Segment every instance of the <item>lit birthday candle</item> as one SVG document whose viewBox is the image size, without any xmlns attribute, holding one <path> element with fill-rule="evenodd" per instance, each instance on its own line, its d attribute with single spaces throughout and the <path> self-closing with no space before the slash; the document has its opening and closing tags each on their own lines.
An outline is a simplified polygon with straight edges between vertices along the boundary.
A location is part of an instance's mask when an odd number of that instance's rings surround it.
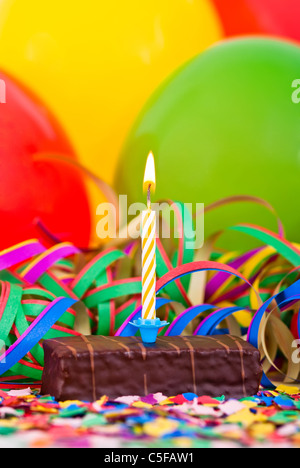
<svg viewBox="0 0 300 468">
<path fill-rule="evenodd" d="M 148 156 L 145 171 L 143 186 L 145 191 L 147 191 L 147 210 L 142 212 L 142 318 L 153 320 L 156 318 L 155 306 L 156 300 L 156 215 L 155 211 L 151 209 L 151 192 L 155 190 L 156 183 L 154 158 L 152 152 Z"/>
<path fill-rule="evenodd" d="M 155 166 L 153 155 L 151 151 L 147 159 L 143 183 L 144 191 L 147 191 L 147 210 L 142 211 L 142 227 L 141 231 L 142 245 L 142 310 L 137 318 L 129 323 L 134 327 L 139 329 L 143 343 L 146 345 L 150 345 L 156 342 L 158 331 L 169 324 L 167 321 L 163 321 L 156 317 L 156 212 L 151 209 L 151 194 L 155 189 L 156 185 Z M 131 330 L 134 334 L 134 328 Z"/>
</svg>

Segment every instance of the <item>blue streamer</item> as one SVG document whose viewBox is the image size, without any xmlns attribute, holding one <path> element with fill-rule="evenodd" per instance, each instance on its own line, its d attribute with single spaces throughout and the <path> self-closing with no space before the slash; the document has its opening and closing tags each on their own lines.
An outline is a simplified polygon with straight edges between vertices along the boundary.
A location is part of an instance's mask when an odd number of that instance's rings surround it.
<svg viewBox="0 0 300 468">
<path fill-rule="evenodd" d="M 59 319 L 67 309 L 71 307 L 77 301 L 69 298 L 58 298 L 50 304 L 44 310 L 32 323 L 24 333 L 17 339 L 15 343 L 8 348 L 0 357 L 0 375 L 2 375 L 23 358 L 43 337 Z"/>
</svg>

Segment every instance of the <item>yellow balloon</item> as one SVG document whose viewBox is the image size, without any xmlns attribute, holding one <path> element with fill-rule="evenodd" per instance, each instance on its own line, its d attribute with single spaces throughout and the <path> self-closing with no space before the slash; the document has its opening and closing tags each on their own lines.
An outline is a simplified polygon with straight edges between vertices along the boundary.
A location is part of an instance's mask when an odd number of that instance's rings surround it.
<svg viewBox="0 0 300 468">
<path fill-rule="evenodd" d="M 0 5 L 0 68 L 12 74 L 35 91 L 55 114 L 67 132 L 83 164 L 110 183 L 113 178 L 120 150 L 128 131 L 145 102 L 158 85 L 176 68 L 222 37 L 222 32 L 218 16 L 209 0 L 153 0 L 146 2 L 139 0 L 87 0 L 82 2 L 71 0 L 1 0 Z"/>
</svg>

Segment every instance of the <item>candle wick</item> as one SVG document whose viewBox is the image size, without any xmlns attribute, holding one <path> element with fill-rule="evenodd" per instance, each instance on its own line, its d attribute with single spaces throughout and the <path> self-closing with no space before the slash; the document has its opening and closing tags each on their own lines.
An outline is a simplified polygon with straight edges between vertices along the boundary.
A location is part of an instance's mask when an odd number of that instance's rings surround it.
<svg viewBox="0 0 300 468">
<path fill-rule="evenodd" d="M 149 184 L 147 192 L 147 208 L 150 209 L 151 209 L 151 184 Z"/>
</svg>

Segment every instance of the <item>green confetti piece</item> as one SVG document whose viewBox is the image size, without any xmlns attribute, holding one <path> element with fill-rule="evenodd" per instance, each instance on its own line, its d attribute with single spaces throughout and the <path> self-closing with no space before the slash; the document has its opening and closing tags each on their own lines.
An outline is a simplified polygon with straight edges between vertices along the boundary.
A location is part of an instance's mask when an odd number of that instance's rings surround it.
<svg viewBox="0 0 300 468">
<path fill-rule="evenodd" d="M 86 414 L 87 410 L 87 408 L 85 407 L 78 407 L 74 408 L 72 407 L 68 407 L 59 411 L 59 417 L 64 418 L 70 418 L 76 416 L 80 416 Z"/>
<path fill-rule="evenodd" d="M 225 396 L 223 395 L 219 397 L 214 397 L 214 399 L 220 401 L 221 403 L 225 401 Z"/>
<path fill-rule="evenodd" d="M 9 427 L 1 426 L 0 424 L 0 435 L 3 436 L 10 435 L 18 431 L 18 428 L 16 427 Z"/>
<path fill-rule="evenodd" d="M 299 418 L 299 412 L 295 411 L 281 411 L 274 415 L 269 418 L 269 421 L 274 423 L 280 425 L 292 422 Z"/>
<path fill-rule="evenodd" d="M 87 428 L 95 426 L 102 426 L 107 424 L 107 422 L 104 416 L 100 414 L 96 415 L 93 415 L 89 414 L 85 416 L 84 415 L 81 426 Z"/>
</svg>

